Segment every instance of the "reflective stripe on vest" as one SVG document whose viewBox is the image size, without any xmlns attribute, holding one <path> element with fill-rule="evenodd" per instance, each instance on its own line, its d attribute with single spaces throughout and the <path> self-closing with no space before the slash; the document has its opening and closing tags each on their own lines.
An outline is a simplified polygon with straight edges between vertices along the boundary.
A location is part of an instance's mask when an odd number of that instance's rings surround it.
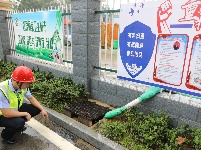
<svg viewBox="0 0 201 150">
<path fill-rule="evenodd" d="M 4 94 L 5 96 L 8 100 L 10 105 L 9 107 L 13 110 L 18 110 L 18 97 L 19 97 L 20 102 L 19 105 L 20 106 L 22 105 L 24 97 L 24 95 L 27 91 L 27 88 L 26 90 L 22 89 L 18 94 L 19 95 L 17 96 L 14 91 L 10 91 L 9 84 L 8 85 L 8 80 L 1 82 L 0 85 L 0 89 Z M 0 110 L 0 115 L 2 115 L 2 113 Z"/>
<path fill-rule="evenodd" d="M 0 88 L 3 93 L 8 100 L 8 96 L 7 98 L 8 95 L 8 91 L 7 88 L 3 85 L 0 84 Z"/>
</svg>

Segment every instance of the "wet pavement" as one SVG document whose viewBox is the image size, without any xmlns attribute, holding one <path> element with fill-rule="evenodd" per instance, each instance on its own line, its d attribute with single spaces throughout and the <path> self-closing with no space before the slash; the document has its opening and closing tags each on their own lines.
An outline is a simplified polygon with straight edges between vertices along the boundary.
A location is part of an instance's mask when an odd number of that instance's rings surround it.
<svg viewBox="0 0 201 150">
<path fill-rule="evenodd" d="M 82 150 L 99 150 L 97 149 L 93 146 L 82 139 L 81 139 L 74 134 L 60 126 L 56 124 L 56 123 L 49 120 L 50 121 L 44 121 L 41 116 L 42 115 L 39 115 L 35 117 L 35 119 L 53 131 L 74 145 Z"/>
<path fill-rule="evenodd" d="M 54 144 L 49 140 L 39 133 L 33 128 L 27 125 L 27 130 L 22 133 L 18 133 L 14 136 L 17 140 L 17 143 L 15 144 L 8 144 L 1 140 L 0 141 L 0 150 L 60 150 L 60 148 Z M 94 147 L 78 137 L 67 130 L 61 127 L 55 123 L 49 120 L 50 121 L 44 121 L 41 117 L 41 115 L 39 115 L 34 118 L 34 119 L 40 123 L 44 125 L 51 130 L 60 136 L 65 139 L 76 147 L 82 150 L 99 150 Z M 4 128 L 0 128 L 0 133 L 3 129 Z M 61 145 L 63 141 L 61 139 Z M 68 147 L 66 147 L 66 150 L 68 150 Z"/>
<path fill-rule="evenodd" d="M 15 136 L 16 140 L 17 138 L 17 143 L 15 144 L 6 144 L 4 141 L 0 140 L 0 150 L 60 150 L 60 148 L 59 148 L 52 143 L 44 137 L 42 136 L 33 129 L 32 128 L 27 126 L 27 130 L 23 133 L 17 133 Z M 0 128 L 0 132 L 1 132 L 3 128 Z"/>
</svg>

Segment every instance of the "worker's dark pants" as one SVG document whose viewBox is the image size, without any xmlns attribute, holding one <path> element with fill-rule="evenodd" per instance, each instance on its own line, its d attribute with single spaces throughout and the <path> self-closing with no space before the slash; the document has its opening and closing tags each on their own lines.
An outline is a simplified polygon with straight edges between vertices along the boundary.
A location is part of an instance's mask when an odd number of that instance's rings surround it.
<svg viewBox="0 0 201 150">
<path fill-rule="evenodd" d="M 7 118 L 2 115 L 0 117 L 0 127 L 5 127 L 4 132 L 4 138 L 8 139 L 12 137 L 15 133 L 21 131 L 23 128 L 25 124 L 26 120 L 26 118 L 24 117 L 8 118 Z M 30 104 L 24 103 L 23 103 L 19 110 L 21 112 L 28 112 L 31 116 L 32 117 L 33 117 L 39 114 L 40 112 L 40 110 L 34 106 Z"/>
</svg>

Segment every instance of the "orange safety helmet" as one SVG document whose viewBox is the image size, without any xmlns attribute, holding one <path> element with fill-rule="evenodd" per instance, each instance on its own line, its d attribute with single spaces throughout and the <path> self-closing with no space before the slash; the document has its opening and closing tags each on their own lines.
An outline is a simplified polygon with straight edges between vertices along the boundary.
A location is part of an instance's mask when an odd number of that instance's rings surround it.
<svg viewBox="0 0 201 150">
<path fill-rule="evenodd" d="M 34 75 L 33 77 L 33 73 L 31 69 L 25 66 L 18 66 L 13 72 L 11 76 L 12 79 L 19 82 L 34 82 L 35 80 Z"/>
</svg>

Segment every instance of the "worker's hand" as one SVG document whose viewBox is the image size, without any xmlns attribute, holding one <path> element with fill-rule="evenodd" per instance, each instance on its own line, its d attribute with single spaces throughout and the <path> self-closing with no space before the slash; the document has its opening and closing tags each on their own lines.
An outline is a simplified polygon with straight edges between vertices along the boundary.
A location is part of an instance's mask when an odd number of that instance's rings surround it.
<svg viewBox="0 0 201 150">
<path fill-rule="evenodd" d="M 43 119 L 48 119 L 48 115 L 46 111 L 43 109 L 41 112 Z"/>
<path fill-rule="evenodd" d="M 26 115 L 25 116 L 27 121 L 29 121 L 31 119 L 31 115 L 30 114 L 26 112 Z"/>
</svg>

